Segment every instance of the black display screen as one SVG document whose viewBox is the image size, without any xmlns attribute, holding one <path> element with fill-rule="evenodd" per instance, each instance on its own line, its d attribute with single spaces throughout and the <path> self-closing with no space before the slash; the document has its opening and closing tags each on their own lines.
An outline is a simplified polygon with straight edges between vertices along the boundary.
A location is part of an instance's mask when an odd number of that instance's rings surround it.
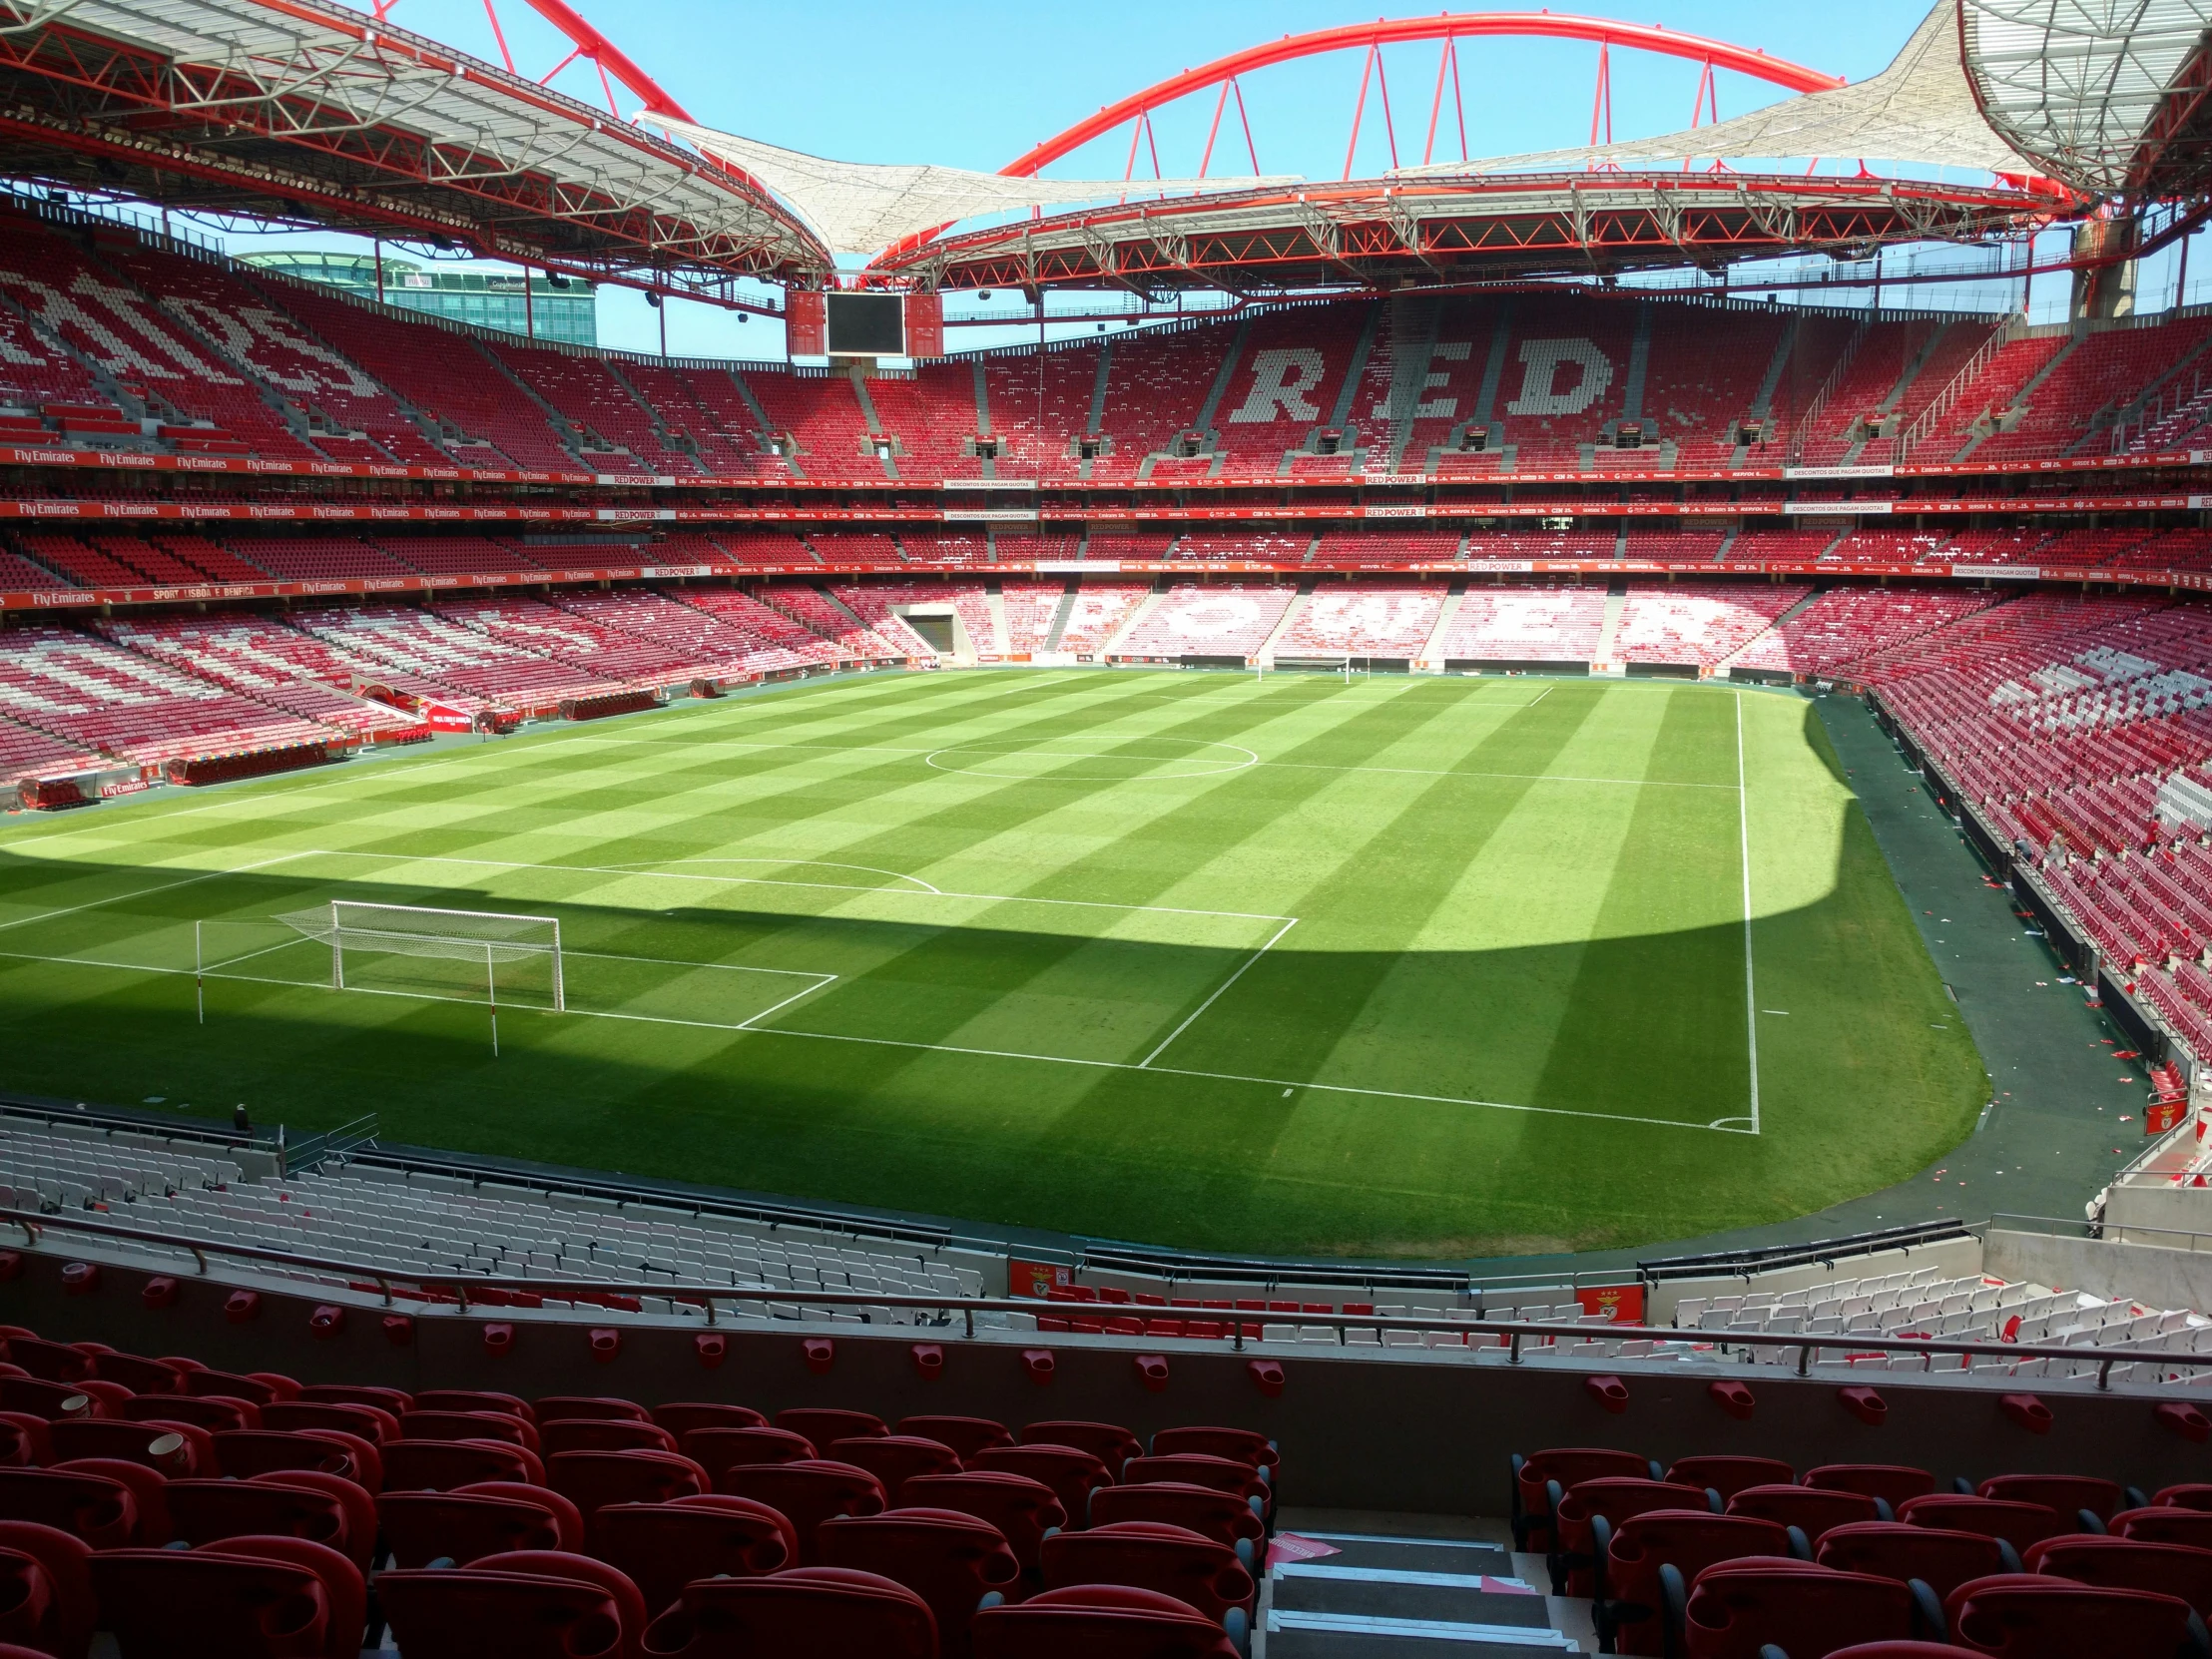
<svg viewBox="0 0 2212 1659">
<path fill-rule="evenodd" d="M 830 355 L 904 356 L 903 296 L 896 294 L 850 293 L 832 292 L 827 295 L 827 346 Z"/>
</svg>

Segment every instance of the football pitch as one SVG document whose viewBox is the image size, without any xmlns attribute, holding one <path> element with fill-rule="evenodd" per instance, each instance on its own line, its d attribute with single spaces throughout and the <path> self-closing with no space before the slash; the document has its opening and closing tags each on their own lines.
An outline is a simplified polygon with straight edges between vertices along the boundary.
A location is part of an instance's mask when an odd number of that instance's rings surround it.
<svg viewBox="0 0 2212 1659">
<path fill-rule="evenodd" d="M 854 678 L 368 762 L 0 829 L 0 1086 L 60 1096 L 325 1129 L 373 1111 L 391 1140 L 1205 1250 L 1452 1258 L 1630 1244 L 1785 1218 L 1901 1180 L 1960 1141 L 1988 1093 L 1981 1062 L 1921 942 L 1810 704 L 1794 696 L 1687 683 L 1011 670 Z M 311 922 L 338 901 L 524 915 L 559 923 L 563 993 L 556 1011 L 544 959 L 335 952 Z"/>
</svg>

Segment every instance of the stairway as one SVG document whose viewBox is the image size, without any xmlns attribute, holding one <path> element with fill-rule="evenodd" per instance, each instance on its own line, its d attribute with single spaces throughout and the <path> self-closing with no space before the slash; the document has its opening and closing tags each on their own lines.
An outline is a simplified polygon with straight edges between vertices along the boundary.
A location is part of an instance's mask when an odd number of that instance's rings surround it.
<svg viewBox="0 0 2212 1659">
<path fill-rule="evenodd" d="M 1463 578 L 1451 582 L 1433 628 L 1415 657 L 1416 661 L 1427 663 L 1433 672 L 1442 672 L 1443 660 L 1439 649 L 1440 643 L 1447 635 L 1457 612 L 1462 606 L 1467 583 Z"/>
<path fill-rule="evenodd" d="M 1541 1557 L 1513 1556 L 1504 1525 L 1437 1516 L 1286 1509 L 1279 1517 L 1260 1594 L 1256 1648 L 1264 1644 L 1267 1659 L 1493 1659 L 1594 1650 L 1586 1602 L 1546 1596 Z"/>
<path fill-rule="evenodd" d="M 1601 631 L 1592 659 L 1593 670 L 1597 664 L 1610 664 L 1627 598 L 1624 583 L 1617 579 L 1612 583 L 1605 602 Z"/>
<path fill-rule="evenodd" d="M 1253 654 L 1253 661 L 1264 668 L 1273 666 L 1275 644 L 1293 625 L 1309 604 L 1316 585 L 1311 579 L 1301 584 L 1298 592 L 1266 639 Z"/>
</svg>

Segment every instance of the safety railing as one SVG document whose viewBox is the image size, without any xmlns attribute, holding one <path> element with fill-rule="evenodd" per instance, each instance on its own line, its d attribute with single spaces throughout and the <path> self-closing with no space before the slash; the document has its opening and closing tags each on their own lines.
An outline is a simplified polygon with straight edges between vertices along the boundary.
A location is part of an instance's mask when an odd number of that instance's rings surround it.
<svg viewBox="0 0 2212 1659">
<path fill-rule="evenodd" d="M 1250 1327 L 1279 1323 L 1334 1329 L 1343 1348 L 1354 1331 L 1422 1333 L 1445 1330 L 1458 1337 L 1496 1337 L 1509 1365 L 1524 1365 L 1530 1353 L 1567 1342 L 1641 1340 L 1686 1351 L 1795 1351 L 1797 1376 L 1809 1376 L 1819 1356 L 1909 1356 L 1933 1362 L 1941 1357 L 2097 1364 L 2096 1385 L 2108 1392 L 2114 1365 L 2148 1363 L 2195 1371 L 2212 1370 L 2212 1357 L 2117 1345 L 2093 1348 L 1829 1333 L 1709 1333 L 1671 1328 L 1561 1323 L 1301 1312 L 1282 1321 L 1268 1320 L 1262 1311 L 1040 1302 L 1028 1299 L 795 1290 L 765 1283 L 745 1286 L 642 1280 L 574 1280 L 552 1276 L 519 1278 L 418 1272 L 0 1207 L 0 1223 L 20 1228 L 33 1249 L 48 1230 L 191 1255 L 203 1277 L 211 1273 L 210 1258 L 262 1265 L 341 1281 L 349 1287 L 373 1284 L 387 1306 L 403 1300 L 432 1304 L 451 1302 L 460 1314 L 512 1311 L 513 1304 L 488 1302 L 483 1293 L 591 1302 L 618 1297 L 700 1307 L 709 1326 L 722 1323 L 718 1304 L 769 1303 L 810 1308 L 927 1312 L 960 1317 L 967 1340 L 975 1339 L 977 1314 L 1184 1323 L 1198 1313 L 1229 1329 L 1222 1341 L 1241 1353 L 1250 1344 L 1287 1349 L 1305 1344 L 1273 1344 L 1246 1335 Z M 1173 1340 L 1143 1331 L 1100 1335 Z M 413 1286 L 420 1295 L 406 1298 L 393 1286 Z"/>
</svg>

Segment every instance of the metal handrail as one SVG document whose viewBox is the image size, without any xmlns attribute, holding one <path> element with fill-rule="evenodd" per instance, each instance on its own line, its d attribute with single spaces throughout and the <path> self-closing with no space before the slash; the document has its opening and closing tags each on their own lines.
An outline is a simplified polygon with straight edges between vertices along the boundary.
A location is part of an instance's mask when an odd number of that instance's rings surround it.
<svg viewBox="0 0 2212 1659">
<path fill-rule="evenodd" d="M 964 1314 L 965 1337 L 973 1339 L 975 1313 L 1045 1313 L 1044 1318 L 1187 1319 L 1194 1313 L 1225 1317 L 1203 1322 L 1229 1324 L 1233 1349 L 1244 1350 L 1248 1324 L 1289 1324 L 1334 1328 L 1343 1346 L 1350 1331 L 1433 1331 L 1504 1337 L 1512 1365 L 1519 1365 L 1531 1340 L 1541 1348 L 1557 1339 L 1592 1340 L 1598 1328 L 1580 1324 L 1305 1313 L 1269 1320 L 1263 1310 L 1160 1308 L 1148 1304 L 1066 1303 L 1014 1298 L 918 1296 L 860 1292 L 793 1291 L 772 1285 L 744 1286 L 433 1274 L 369 1265 L 0 1207 L 0 1223 L 20 1227 L 34 1248 L 42 1230 L 56 1229 L 191 1253 L 205 1277 L 210 1255 L 376 1283 L 387 1306 L 394 1302 L 393 1282 L 451 1294 L 466 1315 L 470 1289 L 557 1298 L 622 1296 L 701 1305 L 710 1325 L 719 1323 L 716 1303 L 769 1302 L 823 1307 L 894 1308 Z M 2212 1357 L 2120 1346 L 2093 1349 L 1836 1333 L 1717 1333 L 1608 1323 L 1605 1340 L 1798 1350 L 1797 1375 L 1808 1376 L 1816 1353 L 1946 1355 L 2024 1360 L 2099 1361 L 2097 1387 L 2109 1391 L 2112 1365 L 2145 1361 L 2212 1369 Z"/>
</svg>

